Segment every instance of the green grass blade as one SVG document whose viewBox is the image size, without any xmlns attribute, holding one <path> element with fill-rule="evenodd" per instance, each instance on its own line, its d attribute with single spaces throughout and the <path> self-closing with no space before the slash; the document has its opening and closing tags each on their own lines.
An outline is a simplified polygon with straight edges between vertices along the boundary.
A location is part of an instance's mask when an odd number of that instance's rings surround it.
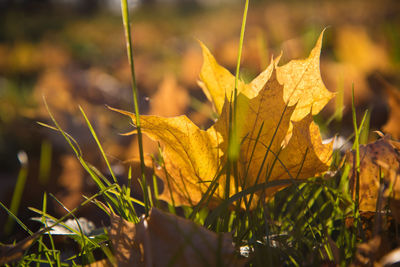
<svg viewBox="0 0 400 267">
<path fill-rule="evenodd" d="M 131 71 L 132 87 L 134 105 L 134 109 L 136 118 L 136 123 L 135 123 L 137 130 L 140 161 L 142 182 L 144 188 L 142 188 L 143 193 L 144 197 L 145 207 L 145 212 L 148 216 L 149 206 L 149 201 L 147 191 L 147 183 L 145 175 L 145 168 L 143 146 L 142 135 L 140 119 L 138 99 L 138 91 L 136 82 L 133 52 L 131 33 L 129 14 L 128 1 L 126 0 L 121 0 L 121 6 L 122 16 L 125 34 L 127 51 L 128 59 Z"/>
<path fill-rule="evenodd" d="M 103 158 L 105 161 L 110 173 L 112 177 L 114 182 L 117 183 L 117 180 L 109 162 L 107 157 L 99 140 L 89 120 L 81 106 L 79 106 L 79 108 L 83 116 L 90 131 L 92 135 L 95 140 L 98 147 L 101 153 Z"/>
<path fill-rule="evenodd" d="M 75 231 L 72 231 L 78 234 L 80 234 L 82 243 L 81 246 L 82 251 L 81 252 L 83 255 L 84 251 L 86 255 L 89 255 L 89 262 L 91 262 L 95 261 L 94 260 L 93 254 L 91 253 L 87 247 L 87 241 L 89 242 L 96 247 L 99 246 L 94 242 L 93 242 L 88 238 L 85 235 L 83 231 L 80 223 L 78 219 L 72 212 L 71 215 L 74 219 L 77 224 L 79 231 L 79 233 Z M 69 213 L 70 211 L 67 207 L 52 194 L 50 192 L 50 196 Z M 84 262 L 87 264 L 88 262 Z M 75 229 L 70 228 L 73 230 Z"/>
<path fill-rule="evenodd" d="M 23 194 L 24 188 L 25 186 L 28 173 L 28 159 L 27 154 L 23 151 L 22 151 L 18 153 L 18 158 L 21 164 L 21 168 L 20 168 L 13 194 L 10 206 L 10 210 L 13 214 L 17 214 Z M 12 232 L 14 224 L 13 216 L 9 216 L 5 225 L 4 230 L 4 234 L 8 235 Z"/>
<path fill-rule="evenodd" d="M 264 190 L 268 188 L 277 186 L 290 185 L 294 183 L 299 183 L 306 182 L 305 180 L 301 180 L 293 181 L 293 179 L 284 179 L 280 180 L 276 180 L 265 183 L 257 184 L 241 191 L 233 195 L 228 199 L 224 200 L 217 208 L 213 210 L 207 218 L 205 222 L 205 226 L 208 226 L 212 224 L 219 216 L 223 211 L 228 209 L 230 205 L 231 205 L 235 202 L 245 197 L 250 194 L 254 194 L 255 192 Z"/>
<path fill-rule="evenodd" d="M 67 138 L 75 144 L 72 147 L 76 149 L 77 152 L 75 153 L 78 155 L 82 155 L 82 151 L 81 151 L 79 146 L 77 142 L 71 135 L 67 133 L 62 131 L 63 130 L 53 126 L 51 126 L 45 123 L 39 122 L 37 122 L 38 124 L 42 126 L 53 130 L 62 133 L 64 133 Z M 49 113 L 49 109 L 47 109 L 48 111 Z M 45 105 L 47 106 L 46 102 Z M 50 116 L 50 113 L 49 114 Z M 54 120 L 54 117 L 53 118 Z"/>
<path fill-rule="evenodd" d="M 47 184 L 50 177 L 51 166 L 52 162 L 52 147 L 51 143 L 47 140 L 42 141 L 40 157 L 39 168 L 39 173 L 38 177 L 39 181 L 42 185 L 46 185 Z"/>
<path fill-rule="evenodd" d="M 360 180 L 360 176 L 359 178 L 360 170 L 360 165 L 359 134 L 360 136 L 359 129 L 357 123 L 355 103 L 354 94 L 354 85 L 353 83 L 352 90 L 352 113 L 354 132 L 355 138 L 353 146 L 353 151 L 355 148 L 355 162 L 354 160 L 355 165 L 353 165 L 353 172 L 352 176 L 355 182 L 355 198 L 354 215 L 353 213 L 354 219 L 354 227 L 355 231 L 352 238 L 352 247 L 355 248 L 358 229 L 359 225 L 359 200 Z"/>
<path fill-rule="evenodd" d="M 29 229 L 21 220 L 19 220 L 17 216 L 12 212 L 1 202 L 0 201 L 0 205 L 9 215 L 11 217 L 27 232 L 31 235 L 35 234 L 30 230 Z"/>
</svg>

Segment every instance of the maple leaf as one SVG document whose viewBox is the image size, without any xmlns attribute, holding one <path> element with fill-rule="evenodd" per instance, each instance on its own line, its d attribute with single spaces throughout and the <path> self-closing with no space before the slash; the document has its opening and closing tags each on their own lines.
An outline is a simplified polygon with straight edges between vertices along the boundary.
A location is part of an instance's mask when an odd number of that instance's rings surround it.
<svg viewBox="0 0 400 267">
<path fill-rule="evenodd" d="M 323 32 L 322 32 L 315 46 L 312 50 L 308 58 L 303 60 L 293 60 L 282 66 L 278 66 L 280 56 L 275 60 L 258 76 L 250 84 L 245 84 L 240 81 L 238 87 L 238 91 L 243 93 L 249 97 L 255 96 L 264 86 L 271 76 L 274 64 L 276 68 L 277 81 L 284 86 L 283 93 L 284 100 L 288 105 L 292 105 L 296 104 L 296 110 L 292 116 L 292 120 L 299 121 L 309 113 L 312 107 L 312 115 L 318 114 L 329 101 L 333 97 L 333 93 L 327 90 L 322 81 L 319 67 L 320 55 L 322 44 Z M 218 114 L 220 114 L 223 106 L 225 96 L 230 97 L 234 87 L 235 78 L 230 72 L 218 64 L 207 48 L 202 44 L 204 63 L 200 75 L 202 81 L 200 84 L 208 99 L 213 102 Z"/>
<path fill-rule="evenodd" d="M 219 159 L 222 153 L 218 146 L 221 135 L 212 128 L 207 131 L 202 130 L 191 121 L 184 115 L 175 117 L 167 118 L 149 115 L 140 116 L 142 131 L 147 135 L 154 140 L 160 141 L 164 145 L 163 154 L 164 164 L 167 171 L 167 175 L 161 171 L 157 174 L 164 180 L 164 190 L 162 196 L 163 200 L 172 201 L 172 195 L 176 204 L 193 205 L 193 201 L 199 200 L 206 191 L 209 184 L 205 182 L 212 180 L 220 168 L 220 163 Z M 111 108 L 113 110 L 134 118 L 134 114 L 117 109 Z"/>
<path fill-rule="evenodd" d="M 312 115 L 318 113 L 333 95 L 323 85 L 319 70 L 319 56 L 322 39 L 322 34 L 308 59 L 292 61 L 280 68 L 277 64 L 280 58 L 273 60 L 266 70 L 248 84 L 240 81 L 236 101 L 236 122 L 237 136 L 240 146 L 238 160 L 239 182 L 238 189 L 242 190 L 258 183 L 280 179 L 313 177 L 327 170 L 330 164 L 332 144 L 323 144 L 318 127 L 312 120 Z M 234 77 L 225 69 L 219 65 L 203 44 L 204 64 L 200 75 L 202 88 L 213 103 L 219 115 L 217 122 L 207 130 L 201 130 L 185 116 L 166 118 L 154 116 L 141 116 L 141 130 L 151 138 L 162 143 L 166 174 L 162 178 L 166 186 L 161 198 L 168 201 L 174 200 L 176 205 L 193 205 L 199 201 L 217 175 L 226 164 L 229 134 L 229 118 L 232 104 L 230 98 L 234 88 Z M 224 196 L 225 179 L 232 179 L 221 172 L 213 200 L 221 200 Z M 134 121 L 134 114 L 124 111 L 113 109 L 131 117 Z M 267 196 L 272 196 L 277 188 L 266 190 Z"/>
<path fill-rule="evenodd" d="M 177 116 L 185 112 L 188 106 L 189 102 L 189 94 L 185 89 L 178 85 L 175 77 L 169 74 L 165 76 L 158 89 L 156 93 L 151 97 L 149 114 L 159 115 L 167 117 Z M 154 154 L 158 151 L 158 147 L 156 142 L 145 136 L 142 140 L 144 153 L 150 154 Z M 125 157 L 132 159 L 138 158 L 138 143 L 135 137 L 131 142 L 130 146 L 127 150 Z M 173 99 L 170 98 L 171 95 L 175 95 Z"/>
</svg>

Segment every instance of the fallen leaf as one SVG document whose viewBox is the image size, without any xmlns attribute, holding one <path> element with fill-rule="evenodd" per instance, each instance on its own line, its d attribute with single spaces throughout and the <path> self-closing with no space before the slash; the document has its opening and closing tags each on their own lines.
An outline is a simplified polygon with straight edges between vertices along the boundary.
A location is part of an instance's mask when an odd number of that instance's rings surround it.
<svg viewBox="0 0 400 267">
<path fill-rule="evenodd" d="M 158 174 L 164 180 L 164 190 L 161 198 L 170 202 L 174 199 L 174 202 L 179 205 L 192 205 L 199 201 L 208 188 L 209 183 L 204 182 L 212 180 L 220 168 L 219 162 L 220 154 L 222 153 L 218 147 L 219 134 L 213 129 L 206 131 L 201 130 L 185 116 L 181 116 L 169 118 L 142 115 L 140 116 L 142 129 L 151 139 L 161 141 L 164 145 L 163 156 L 166 170 L 168 171 L 167 177 L 161 173 Z M 135 118 L 132 113 L 111 108 L 113 110 Z"/>
<path fill-rule="evenodd" d="M 400 223 L 400 210 L 394 206 L 400 198 L 400 184 L 399 180 L 400 164 L 400 156 L 398 152 L 398 143 L 390 140 L 389 136 L 386 136 L 370 144 L 360 146 L 360 170 L 359 179 L 360 183 L 359 202 L 359 209 L 364 212 L 371 211 L 375 212 L 377 209 L 377 202 L 380 189 L 382 185 L 382 201 L 383 199 L 382 207 L 384 207 L 387 198 L 390 198 L 390 203 L 395 203 L 390 206 L 396 221 Z M 355 165 L 355 151 L 347 152 L 347 161 L 353 166 L 351 188 L 354 198 L 355 194 L 355 177 L 356 171 L 354 167 Z"/>
<path fill-rule="evenodd" d="M 203 52 L 203 65 L 201 70 L 200 75 L 201 82 L 198 83 L 209 100 L 214 104 L 216 111 L 220 114 L 225 101 L 225 97 L 231 97 L 231 94 L 233 91 L 235 83 L 235 77 L 226 69 L 218 64 L 216 60 L 208 49 L 204 44 L 200 42 Z M 243 86 L 242 81 L 239 86 Z"/>
<path fill-rule="evenodd" d="M 357 246 L 357 250 L 355 256 L 355 266 L 376 266 L 376 262 L 383 256 L 386 250 L 387 252 L 387 242 L 383 241 L 381 236 L 377 235 L 372 238 L 366 242 L 362 243 Z"/>
<path fill-rule="evenodd" d="M 385 125 L 383 127 L 383 131 L 386 133 L 390 134 L 393 138 L 398 139 L 400 139 L 400 123 L 399 125 L 400 117 L 400 92 L 398 89 L 391 86 L 386 83 L 385 90 L 388 99 L 388 103 L 390 111 L 389 118 Z"/>
<path fill-rule="evenodd" d="M 280 179 L 313 177 L 327 170 L 330 164 L 332 148 L 332 144 L 323 144 L 318 128 L 312 120 L 312 115 L 320 111 L 333 94 L 326 90 L 321 80 L 318 63 L 322 34 L 308 60 L 293 61 L 281 67 L 277 67 L 278 60 L 272 61 L 265 71 L 248 84 L 240 81 L 238 90 L 236 120 L 237 136 L 236 143 L 240 144 L 238 160 L 239 182 L 238 189 L 242 190 L 258 183 Z M 203 81 L 202 87 L 208 94 L 220 116 L 216 123 L 205 131 L 200 129 L 185 116 L 166 118 L 154 116 L 141 116 L 141 126 L 144 133 L 154 140 L 159 141 L 164 146 L 163 155 L 166 173 L 161 176 L 165 185 L 165 190 L 160 197 L 165 200 L 172 201 L 177 205 L 190 205 L 197 204 L 219 172 L 227 162 L 230 108 L 232 104 L 229 96 L 233 92 L 234 78 L 228 71 L 219 65 L 206 47 L 202 45 L 204 56 L 204 63 L 200 76 Z M 234 177 L 226 177 L 223 171 L 219 178 L 213 200 L 219 201 L 224 197 L 225 181 Z M 134 114 L 124 111 L 112 109 L 130 117 L 135 120 Z M 271 197 L 278 188 L 267 190 L 267 197 Z M 234 192 L 234 183 L 232 182 L 230 192 Z"/>
<path fill-rule="evenodd" d="M 352 90 L 354 86 L 354 102 L 357 107 L 364 105 L 371 102 L 375 98 L 374 94 L 371 89 L 366 78 L 365 73 L 360 72 L 356 67 L 348 63 L 344 62 L 335 62 L 325 61 L 322 62 L 323 68 L 323 75 L 325 79 L 326 84 L 331 88 L 336 88 L 337 94 L 343 94 L 343 104 L 339 107 L 344 109 L 344 113 L 351 114 L 352 96 Z M 337 108 L 333 103 L 330 105 L 328 105 L 329 111 L 335 112 Z"/>
<path fill-rule="evenodd" d="M 177 116 L 184 113 L 188 107 L 190 101 L 188 92 L 183 88 L 177 84 L 176 78 L 172 75 L 166 75 L 163 80 L 157 91 L 150 99 L 150 107 L 149 114 L 162 116 L 166 117 L 170 117 Z M 158 147 L 157 143 L 145 136 L 142 141 L 143 145 L 143 149 L 145 154 L 152 154 L 157 153 Z M 131 159 L 137 159 L 139 150 L 138 145 L 137 138 L 134 138 L 126 152 L 125 157 Z"/>
<path fill-rule="evenodd" d="M 7 245 L 0 245 L 0 264 L 1 266 L 15 262 L 20 259 L 33 244 L 39 237 L 48 231 L 53 227 L 57 225 L 51 225 L 51 226 L 41 229 L 41 230 L 34 233 L 31 233 L 31 235 L 13 245 L 5 244 Z"/>
<path fill-rule="evenodd" d="M 22 257 L 26 251 L 33 243 L 38 237 L 38 233 L 28 237 L 14 245 L 1 245 L 0 248 L 0 265 L 2 266 L 16 261 Z"/>
<path fill-rule="evenodd" d="M 219 235 L 200 226 L 189 220 L 162 211 L 153 207 L 147 218 L 143 218 L 138 224 L 131 223 L 116 215 L 111 215 L 111 226 L 109 234 L 114 250 L 115 256 L 119 266 L 230 266 L 243 266 L 245 262 L 243 258 L 237 258 L 230 234 L 225 234 Z"/>
<path fill-rule="evenodd" d="M 120 266 L 135 266 L 135 262 L 140 261 L 140 249 L 138 245 L 134 243 L 134 239 L 136 235 L 136 228 L 134 223 L 129 222 L 118 216 L 111 213 L 110 219 L 111 221 L 111 227 L 109 233 L 109 237 L 111 241 L 114 251 L 115 257 L 117 261 Z"/>
<path fill-rule="evenodd" d="M 303 60 L 293 60 L 282 66 L 278 66 L 279 58 L 272 62 L 264 72 L 263 72 L 250 83 L 245 85 L 241 80 L 238 85 L 238 91 L 249 97 L 256 95 L 264 86 L 272 74 L 273 64 L 276 64 L 276 74 L 278 82 L 284 86 L 283 91 L 283 96 L 285 101 L 288 105 L 292 105 L 296 104 L 296 108 L 291 120 L 298 121 L 305 117 L 311 110 L 313 115 L 318 114 L 333 96 L 333 93 L 327 90 L 322 81 L 319 66 L 320 54 L 322 43 L 323 33 L 322 33 L 308 58 Z M 202 88 L 209 99 L 213 102 L 218 113 L 221 113 L 225 95 L 229 100 L 233 90 L 235 78 L 230 72 L 218 64 L 207 48 L 202 44 L 204 61 L 200 76 Z"/>
<path fill-rule="evenodd" d="M 294 122 L 293 133 L 286 147 L 284 147 L 279 155 L 279 163 L 272 169 L 271 178 L 275 180 L 279 179 L 283 179 L 288 177 L 298 179 L 303 179 L 315 176 L 316 174 L 325 172 L 330 164 L 333 147 L 333 142 L 326 144 L 323 143 L 319 131 L 319 127 L 314 122 L 311 114 L 309 114 L 299 122 Z M 277 191 L 273 187 L 270 192 L 274 190 Z"/>
<path fill-rule="evenodd" d="M 399 250 L 395 249 L 397 245 L 396 238 L 393 236 L 389 236 L 387 231 L 383 231 L 378 234 L 376 234 L 368 240 L 362 243 L 357 245 L 354 262 L 351 266 L 377 266 L 375 267 L 384 266 L 394 266 L 396 261 L 397 261 L 395 257 L 398 259 Z"/>
</svg>

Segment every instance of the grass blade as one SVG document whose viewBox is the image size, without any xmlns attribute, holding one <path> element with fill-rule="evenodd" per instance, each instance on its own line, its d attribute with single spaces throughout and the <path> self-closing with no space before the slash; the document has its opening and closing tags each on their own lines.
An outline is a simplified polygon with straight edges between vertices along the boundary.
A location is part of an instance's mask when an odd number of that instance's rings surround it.
<svg viewBox="0 0 400 267">
<path fill-rule="evenodd" d="M 147 182 L 145 176 L 145 170 L 144 157 L 142 135 L 139 110 L 138 97 L 138 91 L 136 82 L 133 53 L 131 31 L 129 20 L 129 15 L 128 0 L 121 0 L 121 6 L 123 22 L 125 34 L 127 51 L 128 59 L 131 71 L 132 87 L 134 105 L 134 109 L 136 117 L 136 126 L 137 130 L 138 142 L 140 161 L 142 182 L 143 187 L 142 188 L 145 205 L 145 212 L 148 216 L 149 206 L 149 200 L 147 188 Z"/>
</svg>

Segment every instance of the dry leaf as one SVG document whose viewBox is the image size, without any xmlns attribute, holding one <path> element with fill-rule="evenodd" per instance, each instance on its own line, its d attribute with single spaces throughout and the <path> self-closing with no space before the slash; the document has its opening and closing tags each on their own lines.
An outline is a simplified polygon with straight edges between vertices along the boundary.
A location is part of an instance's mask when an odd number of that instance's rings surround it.
<svg viewBox="0 0 400 267">
<path fill-rule="evenodd" d="M 377 266 L 376 264 L 379 259 L 388 251 L 388 240 L 378 235 L 372 238 L 366 242 L 362 243 L 357 246 L 357 251 L 355 257 L 355 266 Z"/>
<path fill-rule="evenodd" d="M 393 138 L 398 139 L 400 139 L 400 92 L 398 89 L 386 84 L 385 89 L 388 99 L 388 104 L 390 109 L 390 113 L 389 118 L 385 125 L 383 127 L 383 131 L 386 133 L 390 134 Z"/>
<path fill-rule="evenodd" d="M 284 101 L 290 105 L 296 104 L 296 109 L 291 119 L 298 122 L 310 113 L 310 108 L 312 111 L 312 115 L 317 115 L 333 96 L 333 93 L 327 90 L 321 78 L 319 62 L 322 43 L 323 34 L 322 32 L 315 46 L 306 60 L 292 60 L 289 63 L 277 68 L 277 76 L 280 83 L 284 85 Z"/>
<path fill-rule="evenodd" d="M 164 145 L 163 156 L 166 168 L 168 172 L 168 178 L 159 173 L 160 177 L 164 178 L 164 189 L 161 198 L 171 203 L 171 195 L 174 199 L 176 205 L 192 205 L 199 201 L 206 191 L 209 183 L 204 183 L 213 179 L 219 169 L 219 159 L 221 152 L 218 146 L 218 139 L 222 139 L 214 129 L 210 129 L 206 131 L 201 130 L 185 116 L 166 118 L 155 116 L 149 116 L 141 115 L 141 122 L 142 129 L 151 139 L 161 141 Z M 133 114 L 128 112 L 115 109 L 111 109 L 120 112 L 133 118 Z"/>
<path fill-rule="evenodd" d="M 384 266 L 395 266 L 399 258 L 399 249 L 394 249 L 397 245 L 395 239 L 392 237 L 388 237 L 387 232 L 383 232 L 378 235 L 374 236 L 367 241 L 357 245 L 357 250 L 355 256 L 354 263 L 350 266 L 373 266 L 377 267 Z"/>
<path fill-rule="evenodd" d="M 0 265 L 2 266 L 6 264 L 9 264 L 16 261 L 22 257 L 26 251 L 38 237 L 38 233 L 33 235 L 28 237 L 14 245 L 1 245 L 0 248 Z"/>
<path fill-rule="evenodd" d="M 188 106 L 190 101 L 188 91 L 178 85 L 176 80 L 173 75 L 167 75 L 162 82 L 157 91 L 150 99 L 150 109 L 149 114 L 157 115 L 166 117 L 170 117 L 177 116 L 184 113 Z M 143 139 L 143 149 L 145 154 L 152 154 L 157 153 L 158 147 L 157 143 L 145 136 Z M 131 143 L 125 155 L 126 158 L 133 159 L 138 158 L 138 145 L 137 138 L 134 138 Z"/>
<path fill-rule="evenodd" d="M 313 115 L 318 114 L 334 95 L 326 89 L 322 81 L 320 73 L 319 64 L 323 33 L 322 33 L 308 58 L 304 60 L 293 60 L 282 66 L 278 66 L 279 58 L 271 63 L 270 66 L 250 83 L 246 85 L 240 81 L 238 87 L 238 91 L 249 97 L 254 97 L 264 86 L 272 74 L 273 64 L 276 65 L 276 74 L 278 82 L 284 86 L 283 95 L 285 101 L 288 105 L 292 105 L 296 104 L 296 108 L 291 120 L 298 121 L 305 117 L 311 110 Z M 229 100 L 234 87 L 234 76 L 227 70 L 218 64 L 207 48 L 202 44 L 204 61 L 200 76 L 202 81 L 201 86 L 208 98 L 213 102 L 218 113 L 221 113 L 225 95 Z"/>
<path fill-rule="evenodd" d="M 378 105 L 380 86 L 372 86 L 371 82 L 370 75 L 376 71 L 386 73 L 390 68 L 390 61 L 387 53 L 383 45 L 375 42 L 370 37 L 365 28 L 357 26 L 352 26 L 347 25 L 336 28 L 335 37 L 335 42 L 333 50 L 338 59 L 338 62 L 325 61 L 323 64 L 324 75 L 326 83 L 331 87 L 344 92 L 344 111 L 351 119 L 352 90 L 354 87 L 354 101 L 356 106 L 362 106 L 369 107 L 374 101 L 374 112 Z M 335 112 L 335 106 L 331 105 L 329 108 L 330 111 Z"/>
<path fill-rule="evenodd" d="M 198 83 L 203 90 L 208 99 L 214 104 L 216 110 L 220 115 L 225 99 L 226 95 L 229 99 L 234 88 L 235 82 L 235 77 L 226 69 L 219 65 L 208 49 L 204 44 L 200 42 L 203 52 L 203 60 L 204 60 L 200 75 L 201 82 Z M 240 86 L 243 86 L 243 83 L 241 82 Z"/>
<path fill-rule="evenodd" d="M 400 182 L 398 181 L 400 168 L 400 156 L 397 150 L 398 143 L 390 140 L 388 135 L 387 136 L 367 145 L 360 146 L 360 191 L 359 193 L 360 201 L 359 205 L 360 211 L 377 211 L 377 201 L 381 185 L 380 184 L 380 177 L 383 177 L 382 183 L 383 189 L 383 199 L 387 199 L 389 196 L 391 203 L 395 204 L 400 198 Z M 347 161 L 353 166 L 355 162 L 355 152 L 353 151 L 347 153 Z M 400 222 L 400 210 L 396 207 L 392 212 L 397 222 Z M 352 183 L 351 188 L 354 196 L 355 193 L 355 170 L 353 167 Z M 384 202 L 381 207 L 385 206 Z M 394 208 L 396 206 L 390 206 Z"/>
<path fill-rule="evenodd" d="M 138 245 L 134 243 L 134 239 L 136 235 L 136 231 L 135 224 L 127 221 L 120 217 L 111 213 L 110 219 L 111 221 L 111 228 L 109 232 L 109 237 L 113 246 L 114 250 L 115 257 L 117 261 L 119 266 L 135 266 L 135 261 L 139 261 L 137 260 L 140 259 L 140 250 Z"/>
<path fill-rule="evenodd" d="M 276 78 L 274 71 L 263 89 L 254 98 L 250 99 L 240 94 L 238 100 L 237 120 L 240 128 L 239 139 L 242 144 L 240 149 L 239 164 L 239 170 L 241 177 L 245 177 L 248 186 L 255 184 L 263 161 L 265 161 L 264 167 L 260 173 L 261 180 L 267 178 L 267 171 L 270 171 L 269 181 L 288 178 L 309 178 L 326 170 L 329 165 L 332 148 L 332 143 L 324 145 L 320 136 L 318 126 L 313 122 L 311 114 L 298 122 L 293 122 L 293 129 L 291 129 L 290 121 L 295 111 L 295 106 L 287 107 L 282 94 L 282 87 Z M 227 151 L 226 142 L 228 135 L 228 120 L 229 106 L 225 105 L 220 118 L 211 129 L 215 128 L 224 137 L 225 143 L 221 143 L 222 151 Z M 272 188 L 267 191 L 271 195 L 277 188 Z M 264 159 L 268 146 L 270 150 L 265 160 Z M 288 144 L 282 147 L 287 141 L 290 135 Z M 278 155 L 279 160 L 273 163 Z M 256 144 L 258 134 L 260 136 Z"/>
<path fill-rule="evenodd" d="M 119 266 L 211 266 L 243 266 L 245 262 L 241 259 L 236 258 L 231 236 L 228 234 L 219 235 L 200 226 L 189 220 L 170 214 L 164 212 L 156 208 L 152 208 L 148 218 L 144 218 L 136 225 L 116 215 L 112 215 L 111 220 L 110 239 L 112 243 L 117 261 Z"/>
<path fill-rule="evenodd" d="M 277 67 L 278 60 L 273 61 L 264 71 L 249 84 L 239 83 L 237 99 L 237 142 L 240 146 L 238 161 L 239 167 L 240 190 L 265 181 L 265 179 L 273 180 L 291 178 L 309 178 L 320 174 L 328 169 L 330 163 L 332 144 L 323 144 L 318 128 L 312 120 L 312 115 L 320 111 L 333 94 L 326 90 L 321 80 L 318 64 L 322 38 L 322 34 L 309 58 L 305 60 L 292 61 L 281 67 Z M 163 118 L 155 116 L 141 116 L 142 131 L 151 138 L 162 143 L 164 147 L 163 154 L 167 174 L 162 177 L 166 187 L 160 198 L 169 201 L 174 200 L 176 205 L 192 205 L 198 203 L 211 182 L 226 163 L 229 132 L 229 116 L 231 103 L 229 97 L 233 91 L 234 77 L 225 69 L 219 65 L 203 44 L 204 63 L 200 76 L 203 81 L 202 87 L 220 115 L 218 121 L 206 131 L 201 130 L 185 116 L 170 118 Z M 219 177 L 218 186 L 213 196 L 216 202 L 224 197 L 225 173 Z M 112 109 L 129 116 L 134 120 L 134 114 L 128 112 Z M 268 191 L 267 197 L 278 191 L 276 188 Z M 231 183 L 233 193 L 234 182 Z"/>
<path fill-rule="evenodd" d="M 50 230 L 55 225 L 51 225 L 43 229 L 32 234 L 24 239 L 13 245 L 0 245 L 0 264 L 1 266 L 15 262 L 20 259 L 37 239 L 46 232 Z"/>
</svg>

